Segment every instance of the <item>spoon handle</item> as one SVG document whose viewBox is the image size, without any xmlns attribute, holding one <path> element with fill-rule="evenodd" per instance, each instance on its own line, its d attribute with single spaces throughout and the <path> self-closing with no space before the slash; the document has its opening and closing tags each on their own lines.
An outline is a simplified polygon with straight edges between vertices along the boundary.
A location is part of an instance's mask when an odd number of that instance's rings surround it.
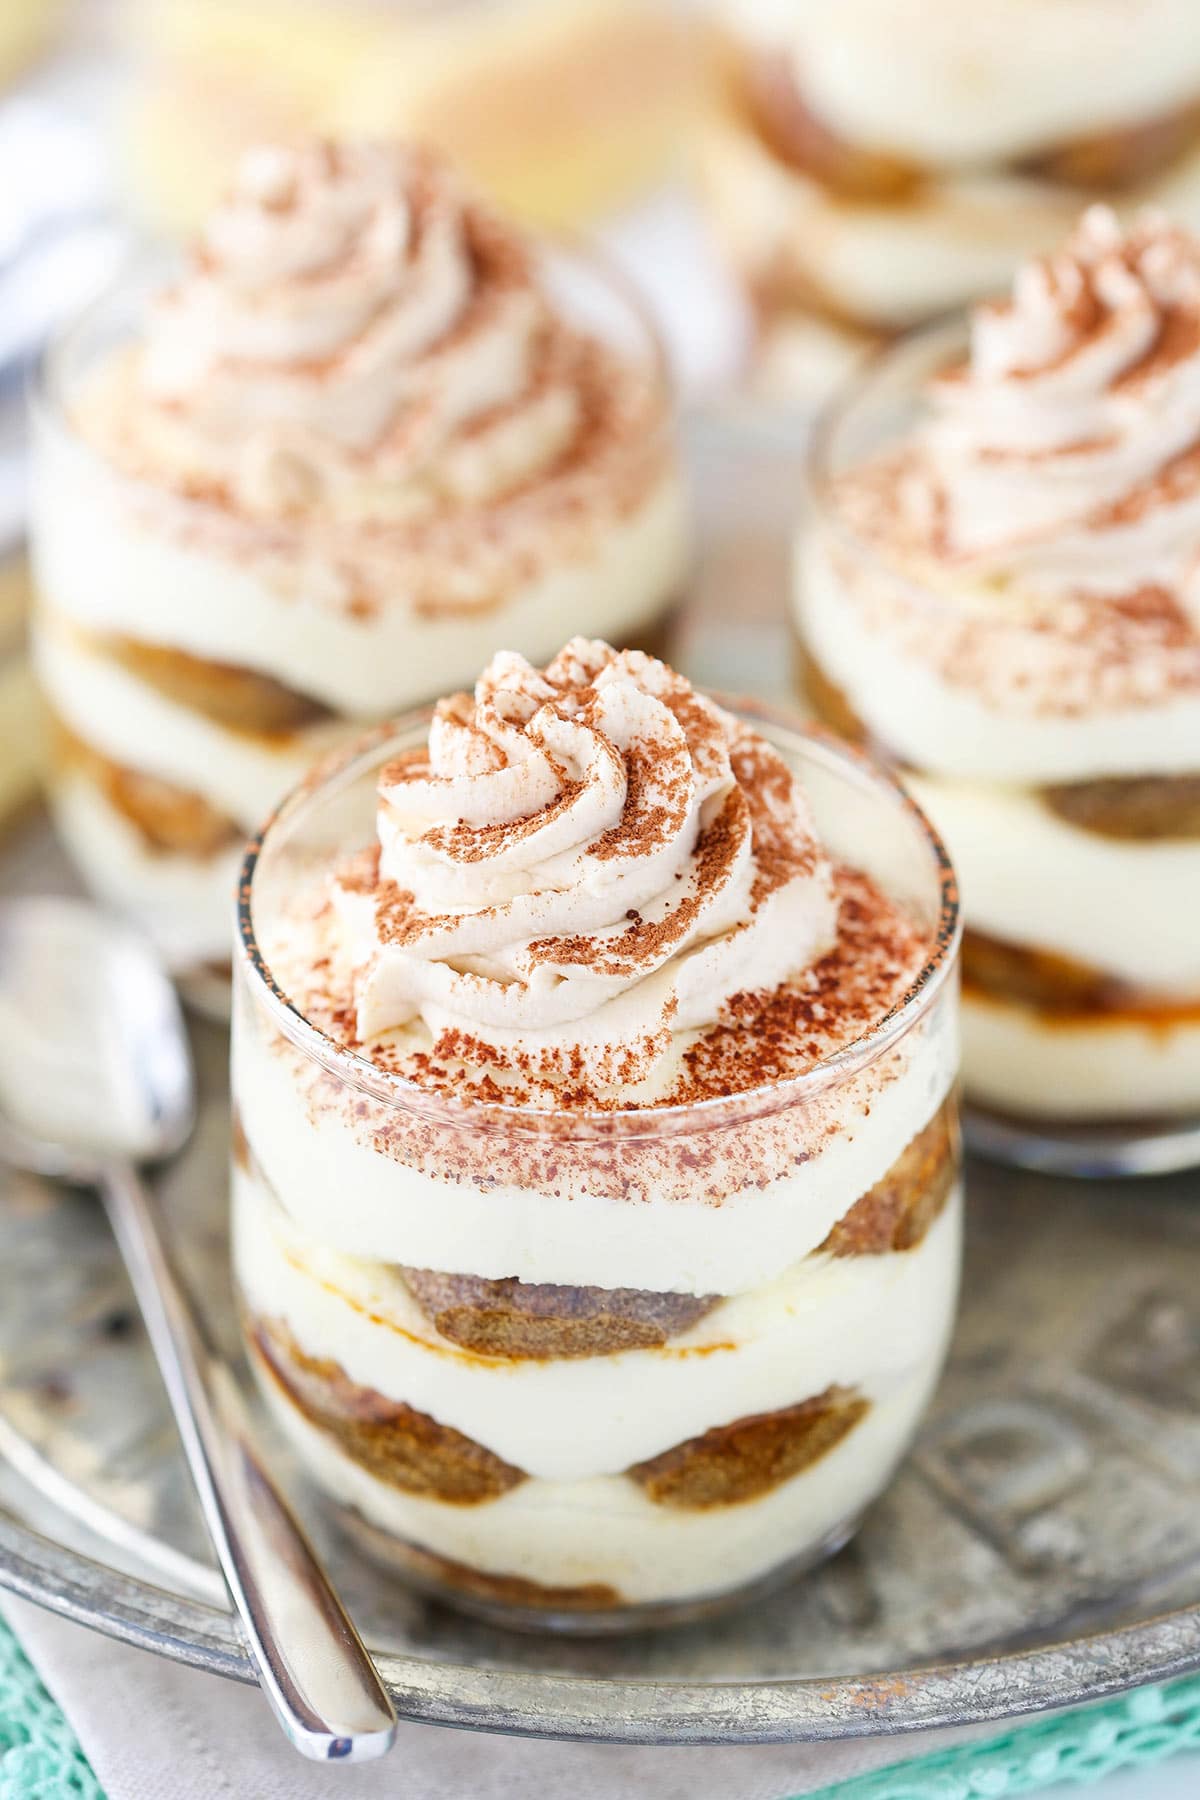
<svg viewBox="0 0 1200 1800">
<path fill-rule="evenodd" d="M 292 1745 L 312 1760 L 364 1761 L 386 1753 L 397 1730 L 395 1711 L 371 1659 L 332 1588 L 312 1548 L 256 1451 L 244 1404 L 229 1368 L 207 1347 L 167 1255 L 146 1188 L 131 1166 L 118 1163 L 105 1169 L 101 1190 L 168 1394 L 203 1513 L 268 1698 Z"/>
</svg>

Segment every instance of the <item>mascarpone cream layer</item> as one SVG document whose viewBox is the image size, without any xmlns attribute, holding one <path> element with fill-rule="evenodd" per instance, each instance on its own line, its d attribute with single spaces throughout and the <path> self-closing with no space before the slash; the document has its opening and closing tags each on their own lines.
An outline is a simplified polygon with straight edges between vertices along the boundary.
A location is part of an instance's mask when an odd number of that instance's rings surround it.
<svg viewBox="0 0 1200 1800">
<path fill-rule="evenodd" d="M 272 1377 L 254 1362 L 273 1414 L 322 1488 L 384 1532 L 470 1567 L 550 1585 L 608 1584 L 629 1604 L 715 1595 L 732 1590 L 809 1551 L 817 1552 L 832 1533 L 846 1531 L 887 1483 L 927 1405 L 940 1367 L 940 1355 L 928 1368 L 870 1397 L 872 1407 L 840 1443 L 818 1462 L 757 1500 L 698 1512 L 654 1504 L 634 1482 L 615 1475 L 576 1481 L 527 1481 L 482 1506 L 455 1506 L 405 1493 L 370 1474 L 302 1416 L 280 1392 Z"/>
<path fill-rule="evenodd" d="M 1056 647 L 1030 638 L 1013 645 L 1011 616 L 965 583 L 959 593 L 924 594 L 916 583 L 901 592 L 894 572 L 856 565 L 847 571 L 844 558 L 833 556 L 818 529 L 803 532 L 797 552 L 794 610 L 801 636 L 825 675 L 844 693 L 856 715 L 868 725 L 872 735 L 896 760 L 947 779 L 1034 786 L 1120 776 L 1188 774 L 1200 766 L 1200 691 L 1139 706 L 1088 705 L 1082 692 L 1077 710 L 1066 712 L 1015 711 L 972 679 L 958 679 L 938 665 L 949 633 L 965 620 L 978 620 L 983 650 L 994 632 L 1010 641 L 1014 657 L 1035 668 L 1037 656 Z M 1062 693 L 1079 673 L 1059 646 L 1054 664 Z"/>
<path fill-rule="evenodd" d="M 1008 943 L 1056 952 L 1105 972 L 1133 986 L 1182 997 L 1200 991 L 1200 841 L 1126 841 L 1076 827 L 1053 812 L 1034 791 L 912 775 L 906 784 L 944 838 L 958 875 L 963 901 L 974 928 Z"/>
<path fill-rule="evenodd" d="M 495 1278 L 514 1276 L 521 1281 L 701 1294 L 745 1292 L 772 1280 L 816 1248 L 859 1197 L 880 1180 L 941 1105 L 957 1077 L 958 1041 L 953 1009 L 942 1003 L 883 1060 L 813 1103 L 796 1122 L 795 1162 L 786 1174 L 761 1186 L 752 1181 L 718 1202 L 690 1199 L 668 1181 L 617 1198 L 589 1182 L 586 1167 L 563 1162 L 553 1191 L 505 1181 L 501 1140 L 489 1186 L 458 1173 L 454 1134 L 446 1134 L 444 1168 L 437 1173 L 382 1155 L 345 1109 L 310 1103 L 291 1048 L 272 1038 L 254 1017 L 243 987 L 235 996 L 234 1089 L 245 1133 L 265 1177 L 304 1236 L 358 1257 Z M 699 1156 L 715 1155 L 719 1147 L 701 1143 Z"/>
<path fill-rule="evenodd" d="M 67 850 L 95 897 L 135 921 L 156 944 L 171 970 L 184 973 L 204 964 L 228 966 L 231 943 L 230 919 L 243 849 L 239 843 L 206 858 L 149 849 L 140 833 L 110 802 L 96 783 L 77 771 L 67 771 L 57 776 L 50 794 L 55 825 Z"/>
<path fill-rule="evenodd" d="M 1200 1011 L 1192 1018 L 1119 1022 L 1098 1017 L 1067 1021 L 1018 1003 L 1009 1003 L 966 990 L 962 1001 L 964 1050 L 972 1100 L 1004 1112 L 1058 1120 L 1102 1121 L 1194 1116 L 1200 1106 Z"/>
<path fill-rule="evenodd" d="M 395 1270 L 339 1255 L 297 1232 L 263 1183 L 239 1169 L 234 1178 L 234 1265 L 239 1287 L 253 1316 L 284 1321 L 304 1355 L 336 1362 L 353 1383 L 413 1407 L 462 1432 L 531 1476 L 557 1482 L 620 1472 L 714 1426 L 788 1406 L 835 1385 L 879 1393 L 927 1369 L 940 1355 L 958 1291 L 961 1201 L 957 1191 L 918 1247 L 886 1255 L 808 1258 L 764 1286 L 724 1301 L 698 1324 L 661 1347 L 586 1358 L 513 1361 L 468 1353 L 436 1332 Z"/>
<path fill-rule="evenodd" d="M 1190 0 L 1144 0 L 1134 11 L 1122 0 L 1009 0 L 1000 5 L 965 6 L 953 0 L 842 0 L 833 8 L 818 0 L 722 0 L 730 31 L 755 49 L 787 57 L 798 93 L 820 122 L 853 146 L 885 150 L 928 166 L 968 166 L 1016 158 L 1117 128 L 1153 124 L 1200 97 L 1200 41 Z"/>
<path fill-rule="evenodd" d="M 637 502 L 617 516 L 609 515 L 506 593 L 498 609 L 485 602 L 429 615 L 417 609 L 398 569 L 386 605 L 355 610 L 353 581 L 335 554 L 324 555 L 300 533 L 254 530 L 214 535 L 181 529 L 168 501 L 136 492 L 51 420 L 42 419 L 33 482 L 31 538 L 37 586 L 53 608 L 92 631 L 111 632 L 266 674 L 351 718 L 382 717 L 462 685 L 488 660 L 499 634 L 538 661 L 548 659 L 577 624 L 620 642 L 647 626 L 682 589 L 688 554 L 687 510 L 682 480 L 675 468 L 660 469 Z M 381 580 L 387 574 L 387 547 L 379 551 Z"/>
</svg>

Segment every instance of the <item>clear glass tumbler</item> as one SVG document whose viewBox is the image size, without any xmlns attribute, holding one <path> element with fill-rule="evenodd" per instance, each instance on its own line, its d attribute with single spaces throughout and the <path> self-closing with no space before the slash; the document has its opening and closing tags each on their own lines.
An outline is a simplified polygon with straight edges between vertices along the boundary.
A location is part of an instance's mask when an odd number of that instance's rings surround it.
<svg viewBox="0 0 1200 1800">
<path fill-rule="evenodd" d="M 1200 941 L 1194 918 L 1200 899 L 1199 740 L 1192 777 L 1165 776 L 1151 768 L 1124 778 L 1068 779 L 1063 770 L 1087 748 L 1102 761 L 1130 763 L 1154 708 L 1104 710 L 1102 694 L 1084 716 L 1075 697 L 1087 671 L 1078 666 L 1058 711 L 1030 701 L 1020 687 L 988 688 L 989 668 L 1039 670 L 1051 654 L 1067 667 L 1072 653 L 1041 605 L 1028 604 L 1018 578 L 981 577 L 962 562 L 921 560 L 891 545 L 881 516 L 869 534 L 847 504 L 845 479 L 895 449 L 929 417 L 929 382 L 965 355 L 966 322 L 957 319 L 914 334 L 877 358 L 828 408 L 809 449 L 806 514 L 796 544 L 794 614 L 800 692 L 821 722 L 892 763 L 945 839 L 962 883 L 966 913 L 963 959 L 964 1076 L 968 1140 L 987 1153 L 1028 1166 L 1084 1175 L 1146 1173 L 1200 1162 Z M 1083 603 L 1064 594 L 1063 609 Z"/>
<path fill-rule="evenodd" d="M 333 860 L 374 838 L 376 781 L 382 763 L 424 740 L 428 718 L 415 715 L 344 757 L 284 802 L 243 864 L 234 1011 L 234 1260 L 248 1354 L 270 1408 L 318 1487 L 371 1552 L 461 1608 L 519 1625 L 598 1631 L 661 1623 L 700 1614 L 828 1555 L 848 1538 L 908 1447 L 939 1376 L 956 1308 L 962 1193 L 956 1108 L 958 912 L 954 877 L 939 841 L 898 785 L 859 755 L 755 710 L 752 722 L 802 775 L 820 835 L 837 861 L 861 868 L 921 926 L 929 951 L 918 977 L 892 1011 L 798 1078 L 687 1106 L 554 1113 L 440 1097 L 343 1048 L 289 1002 L 276 945 L 282 910 Z"/>
</svg>

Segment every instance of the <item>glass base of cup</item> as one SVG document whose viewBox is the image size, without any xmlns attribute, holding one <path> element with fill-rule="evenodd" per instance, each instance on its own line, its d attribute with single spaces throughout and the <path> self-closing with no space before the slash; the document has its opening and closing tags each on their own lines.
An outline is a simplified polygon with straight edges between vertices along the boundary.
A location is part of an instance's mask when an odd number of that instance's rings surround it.
<svg viewBox="0 0 1200 1800">
<path fill-rule="evenodd" d="M 1089 1123 L 1020 1118 L 975 1105 L 968 1100 L 962 1118 L 967 1149 L 993 1162 L 1044 1173 L 1086 1178 L 1133 1177 L 1168 1173 L 1200 1165 L 1200 1119 L 1135 1120 L 1107 1123 Z"/>
<path fill-rule="evenodd" d="M 489 1587 L 504 1588 L 506 1582 L 439 1557 L 381 1530 L 352 1508 L 325 1498 L 323 1503 L 342 1531 L 368 1558 L 398 1574 L 415 1591 L 489 1624 L 524 1632 L 582 1636 L 612 1636 L 701 1622 L 761 1598 L 834 1556 L 855 1535 L 862 1518 L 861 1510 L 835 1525 L 818 1543 L 753 1580 L 733 1589 L 689 1599 L 631 1604 L 573 1604 L 568 1600 L 556 1601 L 553 1589 L 543 1590 L 545 1602 L 519 1597 L 522 1589 L 535 1593 L 534 1584 L 512 1583 L 513 1597 L 488 1592 Z"/>
</svg>

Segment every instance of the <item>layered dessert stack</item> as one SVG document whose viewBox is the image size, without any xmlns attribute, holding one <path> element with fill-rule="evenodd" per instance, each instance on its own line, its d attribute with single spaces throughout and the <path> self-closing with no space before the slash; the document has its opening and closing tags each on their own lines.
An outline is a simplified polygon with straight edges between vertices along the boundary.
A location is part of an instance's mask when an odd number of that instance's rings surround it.
<svg viewBox="0 0 1200 1800">
<path fill-rule="evenodd" d="M 1188 0 L 1151 0 L 1132 9 L 1121 0 L 864 0 L 732 0 L 720 7 L 724 97 L 701 146 L 704 189 L 717 234 L 758 305 L 773 374 L 809 393 L 826 386 L 860 349 L 1003 285 L 1023 257 L 1052 249 L 1088 198 L 1105 197 L 1133 209 L 1152 201 L 1200 223 L 1200 16 Z"/>
<path fill-rule="evenodd" d="M 780 749 L 652 658 L 577 639 L 542 671 L 515 654 L 496 656 L 474 689 L 289 801 L 248 863 L 235 1023 L 235 1260 L 251 1357 L 278 1417 L 313 1474 L 371 1543 L 436 1590 L 473 1605 L 570 1622 L 675 1616 L 841 1543 L 902 1454 L 938 1376 L 954 1308 L 959 1248 L 953 892 L 935 848 L 897 790 L 829 748 L 810 754 L 837 854 L 822 842 L 796 772 L 804 741 Z"/>
<path fill-rule="evenodd" d="M 832 415 L 816 470 L 815 519 L 800 545 L 796 607 L 810 699 L 840 728 L 870 738 L 905 767 L 910 787 L 945 833 L 963 883 L 968 925 L 964 957 L 967 1082 L 975 1098 L 1003 1112 L 1049 1120 L 1160 1120 L 1200 1111 L 1200 245 L 1155 213 L 1123 234 L 1111 212 L 1097 207 L 1058 253 L 1022 268 L 1009 300 L 980 307 L 948 364 L 945 336 L 899 354 Z M 840 448 L 875 438 L 873 453 L 841 463 Z"/>
</svg>

